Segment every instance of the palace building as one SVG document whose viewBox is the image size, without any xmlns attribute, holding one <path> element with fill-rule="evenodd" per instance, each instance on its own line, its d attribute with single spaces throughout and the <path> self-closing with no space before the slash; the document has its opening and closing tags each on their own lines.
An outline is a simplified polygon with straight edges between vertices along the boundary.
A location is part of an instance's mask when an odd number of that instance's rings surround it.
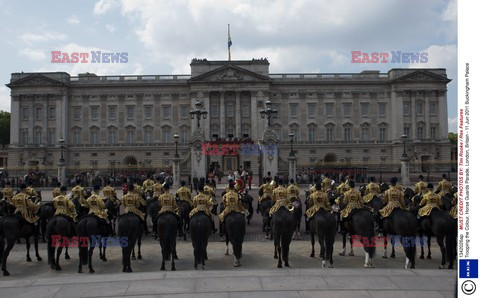
<svg viewBox="0 0 480 298">
<path fill-rule="evenodd" d="M 263 138 L 267 123 L 260 113 L 268 100 L 278 113 L 271 121 L 271 128 L 275 134 L 278 150 L 278 173 L 288 173 L 288 157 L 292 145 L 297 158 L 297 170 L 326 166 L 349 167 L 363 167 L 373 171 L 398 171 L 404 147 L 401 136 L 407 135 L 405 148 L 410 160 L 410 172 L 437 172 L 450 170 L 450 144 L 448 139 L 447 90 L 448 80 L 445 69 L 392 69 L 386 73 L 371 70 L 358 73 L 296 73 L 274 74 L 269 72 L 269 62 L 265 58 L 240 61 L 209 61 L 205 59 L 192 59 L 190 75 L 151 75 L 99 76 L 89 72 L 73 76 L 64 72 L 13 73 L 8 86 L 11 90 L 11 140 L 8 157 L 8 169 L 11 174 L 24 173 L 33 168 L 56 175 L 58 162 L 63 151 L 67 166 L 67 172 L 88 171 L 114 172 L 120 170 L 162 170 L 171 165 L 175 154 L 174 134 L 178 134 L 178 147 L 181 173 L 183 177 L 191 174 L 194 158 L 190 145 L 198 121 L 189 116 L 197 100 L 208 113 L 200 122 L 206 141 L 217 144 L 258 144 Z M 256 175 L 261 171 L 262 159 L 259 155 L 210 155 L 206 157 L 207 167 L 219 169 L 225 173 L 240 168 L 249 169 Z M 66 141 L 63 150 L 59 142 L 62 138 Z M 288 136 L 293 132 L 293 145 Z"/>
</svg>

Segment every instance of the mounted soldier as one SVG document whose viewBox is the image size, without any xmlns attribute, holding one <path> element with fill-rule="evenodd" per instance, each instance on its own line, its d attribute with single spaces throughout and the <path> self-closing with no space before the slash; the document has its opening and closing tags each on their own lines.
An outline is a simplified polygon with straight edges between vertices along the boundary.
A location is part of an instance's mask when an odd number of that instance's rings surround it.
<svg viewBox="0 0 480 298">
<path fill-rule="evenodd" d="M 458 192 L 456 192 L 453 196 L 452 203 L 452 207 L 450 211 L 449 210 L 449 215 L 454 219 L 456 220 L 458 216 L 457 215 L 457 206 L 458 196 Z"/>
<path fill-rule="evenodd" d="M 342 176 L 340 185 L 337 186 L 336 191 L 339 196 L 343 195 L 343 194 L 349 190 L 350 190 L 350 188 L 347 183 L 345 177 L 343 177 Z"/>
<path fill-rule="evenodd" d="M 32 199 L 34 203 L 37 204 L 42 201 L 39 193 L 33 186 L 33 182 L 31 181 L 28 182 L 28 187 L 26 188 L 26 192 L 30 197 L 31 201 Z"/>
<path fill-rule="evenodd" d="M 364 204 L 368 204 L 374 197 L 379 195 L 381 191 L 379 186 L 376 182 L 375 184 L 375 179 L 374 177 L 370 177 L 369 180 L 370 183 L 366 186 L 365 193 L 364 197 L 363 195 L 363 200 Z"/>
<path fill-rule="evenodd" d="M 108 214 L 107 213 L 107 209 L 105 209 L 105 205 L 103 200 L 99 194 L 100 189 L 100 185 L 94 185 L 94 189 L 93 187 L 94 193 L 86 200 L 89 210 L 89 214 L 95 215 L 100 220 L 99 222 L 103 225 L 107 225 Z"/>
<path fill-rule="evenodd" d="M 168 212 L 176 216 L 178 222 L 179 219 L 177 202 L 174 195 L 169 192 L 170 188 L 170 184 L 169 183 L 165 183 L 163 187 L 164 191 L 165 191 L 159 198 L 159 203 L 161 208 L 159 212 L 158 211 L 158 215 Z"/>
<path fill-rule="evenodd" d="M 352 212 L 356 209 L 361 209 L 364 207 L 360 192 L 359 191 L 355 189 L 355 183 L 353 180 L 349 180 L 349 185 L 348 185 L 350 189 L 343 194 L 344 196 L 343 202 L 345 206 L 340 212 L 340 220 L 343 224 L 344 223 L 350 219 L 350 216 Z"/>
<path fill-rule="evenodd" d="M 160 197 L 164 192 L 163 185 L 164 181 L 163 177 L 158 177 L 157 181 L 153 186 L 153 198 L 155 199 Z"/>
<path fill-rule="evenodd" d="M 142 185 L 143 191 L 146 195 L 148 193 L 151 198 L 153 195 L 153 187 L 155 183 L 151 178 L 151 174 L 147 175 L 147 179 L 144 181 Z"/>
<path fill-rule="evenodd" d="M 16 194 L 11 200 L 13 206 L 16 208 L 14 212 L 16 215 L 25 221 L 30 224 L 34 224 L 40 218 L 34 214 L 39 210 L 39 205 L 32 202 L 30 196 L 27 192 L 27 188 L 25 184 L 21 184 L 20 189 L 20 193 Z"/>
<path fill-rule="evenodd" d="M 14 194 L 13 187 L 12 189 L 10 181 L 7 181 L 6 184 L 5 188 L 2 190 L 3 198 L 1 199 L 5 200 L 9 205 L 13 204 L 11 202 L 12 197 L 13 199 Z"/>
<path fill-rule="evenodd" d="M 441 196 L 433 192 L 433 184 L 429 183 L 427 186 L 428 193 L 424 195 L 421 201 L 419 206 L 423 206 L 418 211 L 417 219 L 418 218 L 425 217 L 430 215 L 431 211 L 435 208 L 441 209 L 439 208 L 443 205 L 442 204 Z"/>
<path fill-rule="evenodd" d="M 415 191 L 414 189 L 415 194 L 423 195 L 427 193 L 427 184 L 428 183 L 424 182 L 424 177 L 423 175 L 419 175 L 419 183 L 418 181 L 415 185 Z"/>
<path fill-rule="evenodd" d="M 442 179 L 438 184 L 437 190 L 438 194 L 440 197 L 441 198 L 445 195 L 450 194 L 451 196 L 452 192 L 452 184 L 451 182 L 447 180 L 447 176 L 444 173 L 442 176 Z"/>
<path fill-rule="evenodd" d="M 290 184 L 287 188 L 287 192 L 288 196 L 291 201 L 299 199 L 299 189 L 297 185 L 295 184 L 293 179 L 290 179 Z"/>
<path fill-rule="evenodd" d="M 244 213 L 245 214 L 249 212 L 243 207 L 243 206 L 238 193 L 236 192 L 234 184 L 230 184 L 229 187 L 229 191 L 223 196 L 222 201 L 225 209 L 220 213 L 219 218 L 221 224 L 222 224 L 225 218 L 229 213 L 234 212 Z"/>
<path fill-rule="evenodd" d="M 205 190 L 206 188 L 206 193 L 210 198 L 212 205 L 211 207 L 212 213 L 216 215 L 217 214 L 217 210 L 218 204 L 215 197 L 216 197 L 215 189 L 212 182 L 213 180 L 212 181 L 208 180 L 207 184 L 204 187 Z"/>
<path fill-rule="evenodd" d="M 87 208 L 86 198 L 85 198 L 87 195 L 85 190 L 81 185 L 81 180 L 79 179 L 77 179 L 76 184 L 76 186 L 72 188 L 71 193 L 72 191 L 72 196 L 71 198 L 74 203 L 76 206 L 77 210 L 77 214 L 78 212 L 81 206 L 82 207 Z M 79 206 L 76 205 L 78 204 L 75 204 L 75 201 L 78 202 Z"/>
<path fill-rule="evenodd" d="M 71 200 L 68 199 L 66 195 L 67 194 L 67 190 L 66 186 L 62 186 L 61 188 L 60 186 L 60 194 L 57 196 L 53 198 L 53 203 L 55 210 L 54 216 L 61 215 L 62 215 L 68 219 L 69 219 L 69 221 L 73 223 L 76 219 L 77 215 L 75 207 Z"/>
<path fill-rule="evenodd" d="M 133 184 L 130 184 L 128 188 L 129 190 L 127 194 L 123 196 L 122 200 L 123 206 L 124 204 L 125 209 L 124 213 L 133 213 L 140 217 L 143 221 L 145 217 L 144 213 L 139 210 L 139 206 L 140 207 L 145 204 L 145 200 L 141 197 L 135 192 L 135 188 Z"/>
<path fill-rule="evenodd" d="M 56 186 L 52 191 L 52 197 L 54 198 L 61 195 L 61 183 L 59 182 L 57 182 Z"/>
<path fill-rule="evenodd" d="M 325 178 L 322 180 L 321 185 L 324 192 L 327 192 L 327 190 L 331 189 L 332 185 L 332 179 L 331 181 L 330 176 L 327 172 L 327 174 L 325 174 Z"/>
<path fill-rule="evenodd" d="M 135 178 L 134 181 L 134 192 L 138 195 L 143 198 L 144 196 L 144 192 L 141 186 L 139 185 L 140 181 L 138 178 Z"/>
<path fill-rule="evenodd" d="M 260 206 L 262 201 L 268 198 L 273 199 L 273 194 L 274 186 L 270 183 L 272 182 L 270 177 L 267 177 L 265 183 L 261 185 L 260 190 L 259 192 L 262 194 L 259 198 L 259 200 L 257 206 L 257 212 L 259 212 Z"/>
<path fill-rule="evenodd" d="M 177 190 L 176 195 L 179 201 L 184 201 L 188 203 L 191 208 L 193 207 L 193 202 L 191 198 L 191 193 L 190 189 L 186 186 L 186 182 L 185 181 L 181 181 L 181 187 Z"/>
<path fill-rule="evenodd" d="M 217 232 L 216 231 L 215 226 L 213 215 L 210 210 L 213 206 L 213 204 L 211 198 L 209 194 L 209 188 L 203 186 L 201 182 L 198 187 L 202 190 L 199 194 L 195 196 L 193 200 L 193 204 L 194 208 L 190 211 L 189 218 L 191 218 L 197 213 L 202 211 L 203 212 L 208 216 L 211 222 L 211 225 L 213 233 Z"/>
<path fill-rule="evenodd" d="M 291 202 L 287 195 L 287 190 L 283 185 L 283 179 L 279 179 L 279 183 L 278 187 L 273 190 L 273 194 L 272 203 L 273 205 L 269 212 L 270 216 L 271 216 L 283 206 L 284 207 L 288 210 L 288 211 L 293 212 L 293 207 Z"/>
<path fill-rule="evenodd" d="M 102 190 L 105 202 L 106 201 L 110 201 L 115 204 L 115 206 L 119 207 L 121 204 L 120 200 L 117 198 L 115 188 L 111 186 L 111 181 L 109 180 L 107 180 L 106 185 Z"/>
<path fill-rule="evenodd" d="M 323 209 L 328 212 L 332 211 L 331 210 L 330 204 L 328 200 L 327 195 L 324 191 L 323 193 L 322 188 L 320 183 L 316 183 L 316 190 L 314 193 L 310 194 L 309 198 L 311 207 L 306 211 L 307 221 L 307 225 L 309 225 L 309 220 L 313 217 L 315 213 L 321 209 Z"/>
<path fill-rule="evenodd" d="M 383 231 L 383 219 L 390 217 L 395 208 L 399 208 L 403 210 L 405 209 L 404 201 L 403 196 L 403 192 L 399 190 L 396 186 L 397 182 L 397 178 L 393 177 L 391 180 L 391 186 L 385 193 L 384 201 L 387 205 L 382 209 L 380 211 L 379 232 L 382 233 Z"/>
</svg>

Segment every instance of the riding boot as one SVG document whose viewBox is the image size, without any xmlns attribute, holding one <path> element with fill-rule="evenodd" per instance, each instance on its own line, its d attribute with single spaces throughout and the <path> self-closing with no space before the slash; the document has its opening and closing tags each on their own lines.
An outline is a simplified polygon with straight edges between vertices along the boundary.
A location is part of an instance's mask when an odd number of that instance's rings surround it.
<svg viewBox="0 0 480 298">
<path fill-rule="evenodd" d="M 215 227 L 215 223 L 214 220 L 211 220 L 211 224 L 212 234 L 216 233 L 217 231 Z"/>
</svg>

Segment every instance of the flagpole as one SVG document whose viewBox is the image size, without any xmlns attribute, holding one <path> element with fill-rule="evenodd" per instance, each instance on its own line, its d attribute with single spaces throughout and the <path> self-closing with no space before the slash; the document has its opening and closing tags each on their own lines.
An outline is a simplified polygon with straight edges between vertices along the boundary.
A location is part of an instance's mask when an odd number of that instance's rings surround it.
<svg viewBox="0 0 480 298">
<path fill-rule="evenodd" d="M 231 61 L 231 57 L 230 48 L 231 44 L 230 31 L 230 24 L 228 24 L 228 44 L 227 42 L 228 46 L 228 61 Z"/>
</svg>

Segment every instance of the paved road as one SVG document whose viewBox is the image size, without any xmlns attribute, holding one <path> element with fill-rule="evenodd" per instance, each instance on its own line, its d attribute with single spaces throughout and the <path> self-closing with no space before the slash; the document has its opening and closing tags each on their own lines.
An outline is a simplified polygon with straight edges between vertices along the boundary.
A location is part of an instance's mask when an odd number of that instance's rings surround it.
<svg viewBox="0 0 480 298">
<path fill-rule="evenodd" d="M 180 259 L 176 261 L 177 272 L 160 273 L 161 255 L 159 243 L 149 236 L 144 237 L 142 248 L 143 260 L 132 261 L 133 274 L 121 274 L 121 250 L 117 247 L 107 248 L 107 262 L 102 262 L 98 257 L 98 249 L 94 253 L 94 261 L 95 274 L 84 273 L 78 275 L 78 249 L 70 248 L 71 260 L 61 259 L 62 272 L 52 271 L 47 264 L 46 244 L 40 243 L 40 255 L 45 259 L 39 263 L 35 260 L 29 264 L 25 260 L 25 244 L 16 245 L 10 255 L 8 265 L 11 277 L 0 277 L 0 297 L 10 296 L 14 294 L 27 297 L 54 296 L 106 296 L 139 295 L 166 295 L 170 293 L 200 296 L 213 297 L 273 296 L 278 297 L 322 297 L 327 294 L 342 297 L 392 297 L 409 295 L 413 297 L 452 297 L 456 271 L 437 269 L 440 262 L 440 252 L 437 244 L 432 240 L 432 260 L 417 260 L 416 270 L 404 270 L 405 256 L 402 248 L 398 248 L 396 259 L 382 258 L 382 250 L 378 249 L 374 261 L 375 269 L 363 269 L 364 253 L 362 248 L 354 248 L 355 256 L 337 256 L 342 246 L 338 235 L 334 248 L 334 269 L 321 269 L 321 261 L 318 257 L 319 247 L 316 243 L 316 258 L 309 258 L 311 247 L 308 235 L 302 234 L 302 239 L 293 241 L 290 250 L 290 261 L 291 269 L 276 269 L 276 262 L 273 258 L 273 243 L 265 239 L 261 231 L 260 216 L 255 214 L 251 225 L 247 227 L 247 236 L 243 248 L 242 267 L 233 269 L 233 256 L 225 256 L 225 244 L 220 241 L 218 234 L 212 235 L 208 247 L 208 259 L 205 271 L 193 271 L 193 250 L 190 241 L 178 241 L 177 249 Z M 169 261 L 166 267 L 170 268 Z"/>
</svg>

